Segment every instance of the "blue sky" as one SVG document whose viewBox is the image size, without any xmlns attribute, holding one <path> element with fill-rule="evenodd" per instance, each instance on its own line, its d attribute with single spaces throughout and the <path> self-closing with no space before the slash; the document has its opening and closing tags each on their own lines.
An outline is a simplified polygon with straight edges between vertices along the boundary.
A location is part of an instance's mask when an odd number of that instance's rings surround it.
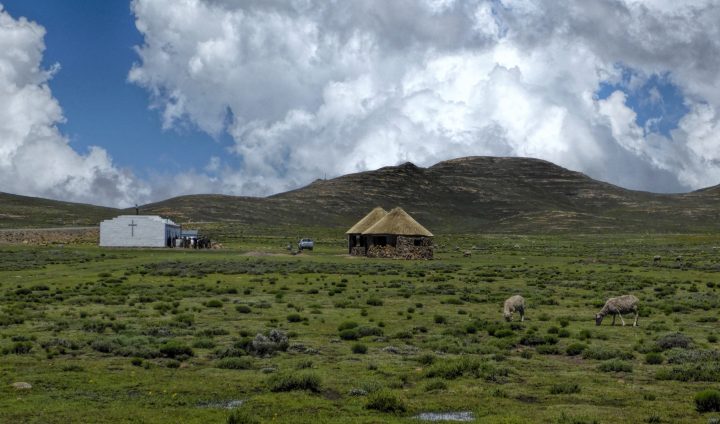
<svg viewBox="0 0 720 424">
<path fill-rule="evenodd" d="M 213 137 L 190 126 L 163 131 L 160 115 L 149 109 L 149 95 L 147 91 L 127 81 L 128 73 L 133 63 L 139 61 L 134 47 L 143 44 L 143 38 L 136 28 L 129 2 L 124 0 L 77 0 L 67 1 L 45 0 L 5 0 L 1 2 L 12 16 L 22 16 L 39 23 L 48 30 L 45 39 L 46 49 L 42 64 L 46 69 L 57 63 L 61 68 L 50 82 L 51 89 L 63 108 L 66 121 L 59 126 L 74 148 L 84 153 L 91 145 L 100 145 L 108 151 L 118 166 L 132 168 L 141 178 L 153 173 L 175 173 L 191 168 L 203 168 L 211 156 L 223 155 L 228 144 L 226 137 Z"/>
<path fill-rule="evenodd" d="M 214 0 L 0 0 L 0 91 L 7 94 L 0 98 L 0 191 L 115 206 L 149 202 L 183 194 L 214 193 L 261 196 L 297 188 L 323 176 L 331 177 L 411 161 L 421 166 L 469 155 L 537 157 L 627 188 L 660 192 L 684 192 L 720 183 L 720 7 L 709 0 L 687 3 L 668 0 L 607 0 L 592 8 L 576 8 L 570 0 L 420 0 L 392 2 L 361 0 L 341 4 L 315 0 L 293 2 Z"/>
</svg>

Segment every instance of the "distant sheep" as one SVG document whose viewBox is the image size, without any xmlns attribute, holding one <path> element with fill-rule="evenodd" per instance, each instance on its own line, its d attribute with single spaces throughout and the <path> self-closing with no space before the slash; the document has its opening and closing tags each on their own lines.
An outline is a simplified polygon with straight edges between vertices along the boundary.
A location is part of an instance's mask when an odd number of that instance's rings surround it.
<svg viewBox="0 0 720 424">
<path fill-rule="evenodd" d="M 635 313 L 635 318 L 633 326 L 637 326 L 639 313 L 638 310 L 638 298 L 632 295 L 624 295 L 622 296 L 608 299 L 602 309 L 595 317 L 596 325 L 600 326 L 604 317 L 609 314 L 612 314 L 613 320 L 612 325 L 615 325 L 615 316 L 620 316 L 623 327 L 625 324 L 622 314 L 633 312 Z"/>
<path fill-rule="evenodd" d="M 521 318 L 520 321 L 524 321 L 525 309 L 525 301 L 523 297 L 519 295 L 514 295 L 507 299 L 504 304 L 503 315 L 506 321 L 511 321 L 514 312 L 519 313 Z"/>
</svg>

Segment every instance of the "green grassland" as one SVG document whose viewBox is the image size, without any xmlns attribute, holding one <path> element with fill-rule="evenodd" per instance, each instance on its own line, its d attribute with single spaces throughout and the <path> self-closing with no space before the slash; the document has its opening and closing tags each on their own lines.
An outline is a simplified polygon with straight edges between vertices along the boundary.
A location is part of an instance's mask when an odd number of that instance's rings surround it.
<svg viewBox="0 0 720 424">
<path fill-rule="evenodd" d="M 720 352 L 717 335 L 720 301 L 720 237 L 707 235 L 471 236 L 438 237 L 436 260 L 408 262 L 347 257 L 340 231 L 278 228 L 262 229 L 210 227 L 204 229 L 223 241 L 224 249 L 208 251 L 98 249 L 94 246 L 0 247 L 0 422 L 68 423 L 73 422 L 151 422 L 410 423 L 421 412 L 471 411 L 478 423 L 706 422 L 719 413 L 698 413 L 693 397 L 701 390 L 720 387 Z M 610 326 L 610 316 L 597 328 L 593 319 L 607 297 L 632 293 L 641 300 L 640 328 Z M 502 301 L 513 294 L 522 294 L 529 305 L 525 323 L 502 321 Z M 291 256 L 284 247 L 298 236 L 316 237 L 317 249 Z M 33 388 L 19 391 L 11 384 L 28 381 Z"/>
</svg>

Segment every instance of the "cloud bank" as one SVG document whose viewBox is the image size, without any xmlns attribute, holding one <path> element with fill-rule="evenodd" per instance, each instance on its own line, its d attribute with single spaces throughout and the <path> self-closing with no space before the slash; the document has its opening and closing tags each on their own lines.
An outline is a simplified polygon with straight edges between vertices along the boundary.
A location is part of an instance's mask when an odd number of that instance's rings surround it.
<svg viewBox="0 0 720 424">
<path fill-rule="evenodd" d="M 99 147 L 93 147 L 85 154 L 78 153 L 70 146 L 67 138 L 60 133 L 57 126 L 64 121 L 61 107 L 51 93 L 48 83 L 59 66 L 43 70 L 41 63 L 45 47 L 44 43 L 45 29 L 40 25 L 22 18 L 14 19 L 0 6 L 0 191 L 5 191 L 49 198 L 110 205 L 129 205 L 137 199 L 147 199 L 151 190 L 143 183 L 137 181 L 130 172 L 116 168 L 105 150 Z"/>
<path fill-rule="evenodd" d="M 536 156 L 628 188 L 658 191 L 682 191 L 720 183 L 720 65 L 720 9 L 714 1 L 614 0 L 599 2 L 504 0 L 371 0 L 339 2 L 320 0 L 134 0 L 131 7 L 145 43 L 137 48 L 139 59 L 128 75 L 130 81 L 148 89 L 167 129 L 191 123 L 211 135 L 230 134 L 235 142 L 228 157 L 213 161 L 213 178 L 202 174 L 194 178 L 217 191 L 248 194 L 266 194 L 293 188 L 325 175 L 331 176 L 409 161 L 422 165 L 464 155 Z M 638 125 L 637 110 L 630 107 L 640 87 L 660 78 L 681 93 L 684 113 L 665 134 Z M 597 95 L 602 83 L 617 88 L 603 98 Z M 656 89 L 648 98 L 663 102 L 662 92 Z M 630 69 L 631 80 L 623 79 Z"/>
</svg>

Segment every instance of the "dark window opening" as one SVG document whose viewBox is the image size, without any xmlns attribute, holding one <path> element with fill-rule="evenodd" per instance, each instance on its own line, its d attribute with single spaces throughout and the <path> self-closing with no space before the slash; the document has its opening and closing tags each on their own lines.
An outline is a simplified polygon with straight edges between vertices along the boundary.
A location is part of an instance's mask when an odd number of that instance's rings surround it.
<svg viewBox="0 0 720 424">
<path fill-rule="evenodd" d="M 414 246 L 422 246 L 422 240 L 420 239 L 415 239 L 414 242 Z"/>
<path fill-rule="evenodd" d="M 388 244 L 387 239 L 387 237 L 381 236 L 379 237 L 373 237 L 373 245 L 380 246 L 385 246 Z"/>
</svg>

